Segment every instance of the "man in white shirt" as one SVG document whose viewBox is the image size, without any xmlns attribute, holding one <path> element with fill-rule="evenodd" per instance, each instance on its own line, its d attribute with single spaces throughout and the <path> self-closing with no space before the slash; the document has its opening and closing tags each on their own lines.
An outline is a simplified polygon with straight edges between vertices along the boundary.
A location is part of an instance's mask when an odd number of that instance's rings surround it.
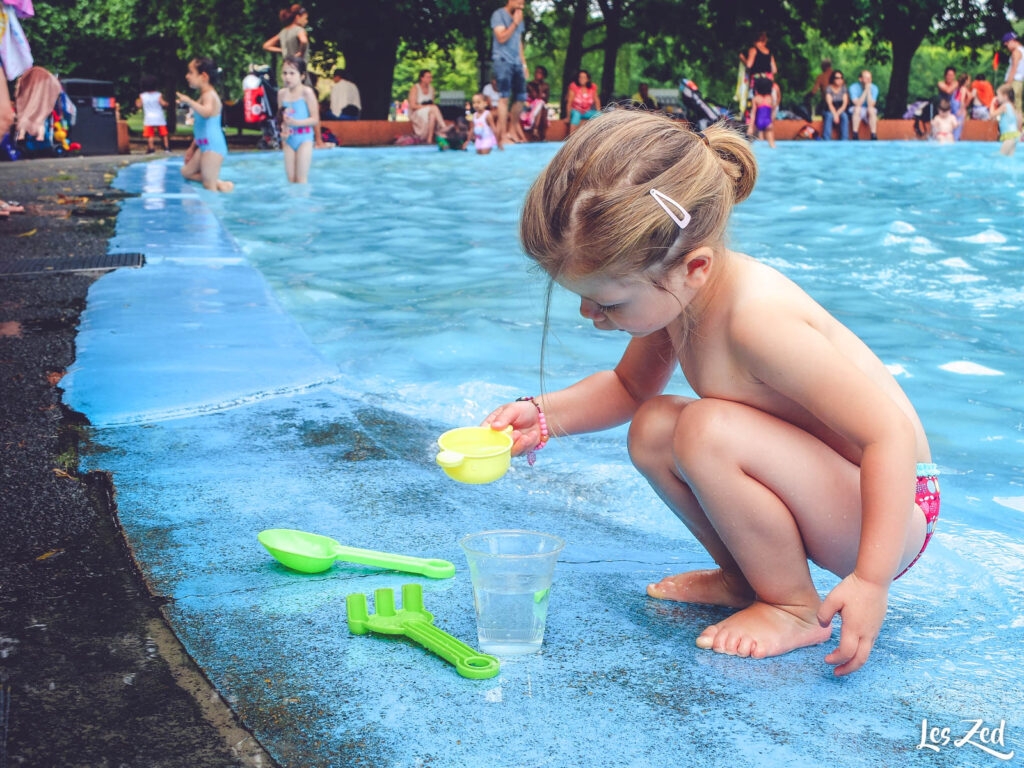
<svg viewBox="0 0 1024 768">
<path fill-rule="evenodd" d="M 334 84 L 331 88 L 330 94 L 329 115 L 330 119 L 341 120 L 358 120 L 361 112 L 361 104 L 359 92 L 357 86 L 346 78 L 346 71 L 340 68 L 335 70 L 333 76 Z"/>
</svg>

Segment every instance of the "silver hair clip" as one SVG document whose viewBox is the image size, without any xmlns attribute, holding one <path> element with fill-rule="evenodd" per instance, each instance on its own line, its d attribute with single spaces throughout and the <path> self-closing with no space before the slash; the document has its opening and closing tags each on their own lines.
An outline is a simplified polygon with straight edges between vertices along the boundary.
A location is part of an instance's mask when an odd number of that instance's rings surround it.
<svg viewBox="0 0 1024 768">
<path fill-rule="evenodd" d="M 676 224 L 681 229 L 685 229 L 691 221 L 691 217 L 688 211 L 682 206 L 670 197 L 656 189 L 651 189 L 650 194 Z M 668 204 L 672 204 L 682 215 L 682 219 L 670 208 Z"/>
</svg>

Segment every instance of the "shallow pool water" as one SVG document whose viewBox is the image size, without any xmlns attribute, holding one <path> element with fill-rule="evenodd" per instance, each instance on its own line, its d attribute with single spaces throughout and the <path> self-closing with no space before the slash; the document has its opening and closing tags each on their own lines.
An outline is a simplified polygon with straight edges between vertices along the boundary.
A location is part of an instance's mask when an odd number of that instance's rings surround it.
<svg viewBox="0 0 1024 768">
<path fill-rule="evenodd" d="M 71 401 L 119 360 L 111 335 L 138 340 L 117 378 L 178 404 L 162 411 L 146 401 L 137 418 L 86 397 L 98 426 L 89 466 L 114 470 L 122 522 L 156 591 L 175 598 L 167 612 L 192 653 L 275 757 L 298 764 L 422 765 L 593 766 L 696 764 L 979 765 L 1003 763 L 974 747 L 919 749 L 921 722 L 960 729 L 965 719 L 1005 720 L 1006 752 L 1024 749 L 1019 655 L 1024 648 L 1024 354 L 1024 173 L 1020 158 L 1000 159 L 995 144 L 791 143 L 756 148 L 762 171 L 755 193 L 733 215 L 730 244 L 784 271 L 865 340 L 897 376 L 921 415 L 942 474 L 943 514 L 926 556 L 892 589 L 889 616 L 867 668 L 835 682 L 816 647 L 762 663 L 716 656 L 693 648 L 694 637 L 721 612 L 655 602 L 642 594 L 645 583 L 709 560 L 630 466 L 621 429 L 554 442 L 531 469 L 517 460 L 507 478 L 486 487 L 455 486 L 433 464 L 433 438 L 449 427 L 475 423 L 501 401 L 537 390 L 545 282 L 518 248 L 516 226 L 524 191 L 559 145 L 517 147 L 485 157 L 423 148 L 317 152 L 309 187 L 286 187 L 279 156 L 233 156 L 223 175 L 236 181 L 236 194 L 214 198 L 179 185 L 173 164 L 122 173 L 121 185 L 145 195 L 119 219 L 118 244 L 150 253 L 147 269 L 100 280 L 84 319 Z M 318 577 L 298 577 L 266 561 L 254 534 L 267 526 L 305 528 L 351 544 L 450 559 L 460 567 L 455 580 L 428 585 L 424 600 L 446 630 L 470 642 L 475 635 L 468 573 L 455 541 L 462 534 L 489 528 L 526 527 L 558 534 L 568 541 L 555 577 L 543 654 L 506 663 L 491 684 L 466 682 L 407 643 L 346 634 L 343 594 L 402 584 L 405 578 L 351 565 Z M 626 339 L 597 331 L 579 316 L 572 295 L 555 291 L 545 383 L 552 390 L 617 361 Z M 118 319 L 148 278 L 147 318 L 170 285 L 181 287 L 174 317 L 159 314 L 147 338 Z M 178 225 L 201 214 L 210 251 L 189 264 L 172 242 Z M 159 382 L 188 362 L 191 332 L 212 357 L 167 391 Z M 271 289 L 256 302 L 241 295 L 253 266 Z M 258 382 L 246 383 L 246 354 L 260 362 Z M 253 317 L 275 312 L 285 311 L 255 334 Z M 153 338 L 167 339 L 164 357 L 149 356 Z M 837 579 L 815 569 L 822 593 Z M 163 225 L 170 240 L 145 234 Z M 678 374 L 670 389 L 689 391 Z M 565 724 L 592 722 L 586 733 Z M 227 353 L 234 368 L 214 364 Z"/>
</svg>

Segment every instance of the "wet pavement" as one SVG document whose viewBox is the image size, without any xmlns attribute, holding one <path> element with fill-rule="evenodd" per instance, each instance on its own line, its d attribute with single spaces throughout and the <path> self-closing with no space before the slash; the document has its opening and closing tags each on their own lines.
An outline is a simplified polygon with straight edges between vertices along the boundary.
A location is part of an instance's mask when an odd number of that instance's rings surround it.
<svg viewBox="0 0 1024 768">
<path fill-rule="evenodd" d="M 127 768 L 273 765 L 272 761 L 236 719 L 180 645 L 135 568 L 114 513 L 114 489 L 106 472 L 80 472 L 78 461 L 84 422 L 61 403 L 61 378 L 75 360 L 75 334 L 88 289 L 100 272 L 0 277 L 0 575 L 0 766 L 122 766 Z M 28 211 L 0 221 L 0 262 L 48 257 L 104 256 L 122 195 L 108 187 L 126 157 L 24 161 L 0 164 L 0 198 L 20 201 Z"/>
</svg>

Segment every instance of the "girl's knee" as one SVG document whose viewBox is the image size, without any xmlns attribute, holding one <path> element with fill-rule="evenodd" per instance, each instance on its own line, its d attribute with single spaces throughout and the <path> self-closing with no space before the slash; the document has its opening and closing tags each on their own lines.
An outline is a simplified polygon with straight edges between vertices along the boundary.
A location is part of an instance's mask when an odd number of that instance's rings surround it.
<svg viewBox="0 0 1024 768">
<path fill-rule="evenodd" d="M 630 457 L 634 465 L 642 472 L 670 461 L 672 440 L 675 424 L 680 412 L 685 407 L 686 401 L 682 398 L 663 395 L 652 398 L 643 403 L 634 415 L 628 431 L 627 444 Z"/>
<path fill-rule="evenodd" d="M 733 416 L 735 411 L 742 407 L 737 404 L 712 398 L 705 398 L 692 402 L 680 412 L 675 422 L 672 440 L 672 448 L 677 466 L 685 474 L 709 463 L 713 466 L 722 466 L 721 461 L 730 446 L 734 444 L 739 432 Z"/>
</svg>

